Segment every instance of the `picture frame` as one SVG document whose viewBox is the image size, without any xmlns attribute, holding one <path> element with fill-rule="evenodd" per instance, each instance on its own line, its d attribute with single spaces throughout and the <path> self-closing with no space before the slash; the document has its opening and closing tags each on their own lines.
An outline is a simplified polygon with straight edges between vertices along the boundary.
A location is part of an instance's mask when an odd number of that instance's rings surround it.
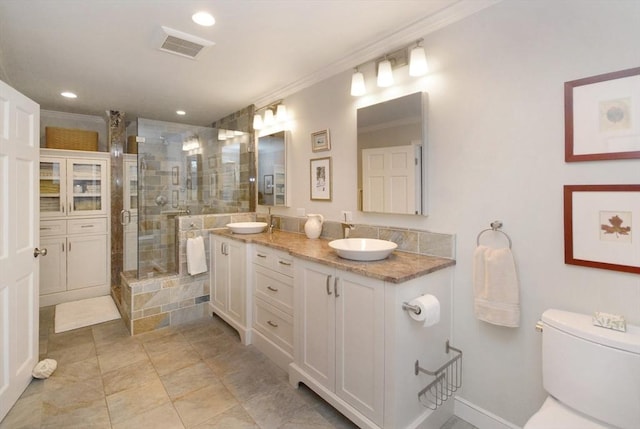
<svg viewBox="0 0 640 429">
<path fill-rule="evenodd" d="M 572 162 L 640 158 L 640 67 L 628 69 L 570 81 L 564 83 L 565 119 L 565 162 Z"/>
<path fill-rule="evenodd" d="M 173 167 L 172 168 L 172 185 L 179 185 L 179 166 L 175 166 Z"/>
<path fill-rule="evenodd" d="M 310 159 L 310 199 L 313 201 L 332 201 L 332 172 L 331 157 L 323 157 L 323 158 Z"/>
<path fill-rule="evenodd" d="M 318 131 L 311 134 L 311 144 L 313 152 L 328 151 L 331 149 L 329 130 L 328 129 L 324 130 Z"/>
<path fill-rule="evenodd" d="M 273 180 L 274 176 L 272 175 L 264 175 L 264 194 L 267 195 L 272 195 L 273 193 L 274 186 L 273 184 Z"/>
<path fill-rule="evenodd" d="M 640 234 L 638 230 L 640 223 L 640 185 L 564 185 L 564 226 L 565 264 L 575 265 L 640 274 Z"/>
</svg>

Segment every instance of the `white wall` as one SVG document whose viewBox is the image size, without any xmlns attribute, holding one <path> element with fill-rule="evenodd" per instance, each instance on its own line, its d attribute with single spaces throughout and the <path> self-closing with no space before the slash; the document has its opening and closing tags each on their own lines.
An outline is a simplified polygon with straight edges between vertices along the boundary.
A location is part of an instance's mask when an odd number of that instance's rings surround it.
<svg viewBox="0 0 640 429">
<path fill-rule="evenodd" d="M 625 315 L 630 323 L 640 324 L 640 275 L 566 265 L 563 261 L 563 228 L 562 185 L 567 184 L 613 184 L 640 183 L 640 160 L 564 163 L 563 82 L 640 65 L 640 1 L 603 0 L 547 0 L 527 1 L 507 0 L 425 37 L 425 46 L 433 73 L 427 78 L 409 79 L 405 68 L 396 74 L 404 84 L 357 99 L 349 96 L 350 70 L 290 96 L 285 100 L 293 120 L 291 159 L 292 206 L 279 212 L 295 216 L 297 206 L 339 221 L 341 210 L 352 210 L 356 222 L 420 228 L 457 235 L 457 260 L 454 291 L 454 337 L 451 342 L 464 351 L 464 386 L 459 395 L 473 404 L 520 426 L 540 405 L 544 397 L 540 369 L 540 336 L 533 328 L 543 310 L 552 307 L 587 313 L 598 310 Z M 356 106 L 411 93 L 418 89 L 429 92 L 429 218 L 356 213 Z M 521 284 L 522 318 L 519 329 L 500 328 L 477 321 L 472 312 L 471 261 L 477 234 L 496 218 L 504 221 L 504 231 L 511 236 Z M 333 199 L 330 203 L 309 201 L 309 159 L 331 155 L 333 162 Z M 311 153 L 310 133 L 329 127 L 333 149 L 329 152 Z M 373 70 L 364 67 L 370 90 Z"/>
</svg>

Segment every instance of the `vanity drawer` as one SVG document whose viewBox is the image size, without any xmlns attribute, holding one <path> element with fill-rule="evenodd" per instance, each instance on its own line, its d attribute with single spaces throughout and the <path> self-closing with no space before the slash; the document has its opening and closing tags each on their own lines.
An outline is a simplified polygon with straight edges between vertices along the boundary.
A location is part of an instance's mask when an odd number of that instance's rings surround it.
<svg viewBox="0 0 640 429">
<path fill-rule="evenodd" d="M 100 219 L 76 219 L 68 221 L 68 228 L 69 234 L 88 234 L 103 233 L 107 233 L 107 218 L 102 218 Z"/>
<path fill-rule="evenodd" d="M 255 266 L 255 295 L 260 298 L 287 313 L 292 314 L 293 310 L 293 279 L 280 273 L 259 266 Z"/>
<path fill-rule="evenodd" d="M 279 310 L 261 299 L 254 299 L 254 328 L 256 329 L 275 344 L 290 354 L 293 354 L 293 317 Z"/>
<path fill-rule="evenodd" d="M 293 276 L 293 257 L 287 253 L 266 247 L 258 245 L 254 247 L 253 256 L 253 262 L 258 265 L 268 268 L 288 276 Z"/>
<path fill-rule="evenodd" d="M 67 233 L 67 220 L 46 220 L 40 222 L 40 236 L 42 237 L 46 236 L 63 235 Z"/>
</svg>

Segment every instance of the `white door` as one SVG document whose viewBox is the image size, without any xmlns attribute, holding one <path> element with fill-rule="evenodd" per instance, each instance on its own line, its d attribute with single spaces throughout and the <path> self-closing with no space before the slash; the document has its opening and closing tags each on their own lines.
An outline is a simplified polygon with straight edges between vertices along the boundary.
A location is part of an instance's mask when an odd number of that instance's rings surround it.
<svg viewBox="0 0 640 429">
<path fill-rule="evenodd" d="M 39 105 L 0 81 L 0 351 L 0 421 L 4 418 L 32 379 L 31 373 L 38 360 L 39 286 L 39 265 L 34 252 L 39 242 L 39 202 L 38 198 L 39 152 Z"/>
<path fill-rule="evenodd" d="M 418 209 L 416 202 L 416 168 L 415 147 L 411 145 L 368 149 L 362 150 L 363 176 L 363 207 L 364 211 L 395 213 L 416 214 Z"/>
</svg>

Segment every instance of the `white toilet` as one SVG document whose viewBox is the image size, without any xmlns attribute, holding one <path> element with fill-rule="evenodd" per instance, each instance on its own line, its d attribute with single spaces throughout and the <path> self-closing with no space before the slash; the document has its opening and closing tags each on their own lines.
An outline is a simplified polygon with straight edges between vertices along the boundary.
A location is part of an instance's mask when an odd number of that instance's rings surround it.
<svg viewBox="0 0 640 429">
<path fill-rule="evenodd" d="M 628 325 L 626 333 L 593 326 L 591 316 L 551 309 L 542 314 L 543 339 L 542 344 L 542 367 L 544 388 L 550 395 L 539 410 L 528 420 L 523 429 L 594 429 L 611 428 L 640 429 L 640 327 Z"/>
</svg>

